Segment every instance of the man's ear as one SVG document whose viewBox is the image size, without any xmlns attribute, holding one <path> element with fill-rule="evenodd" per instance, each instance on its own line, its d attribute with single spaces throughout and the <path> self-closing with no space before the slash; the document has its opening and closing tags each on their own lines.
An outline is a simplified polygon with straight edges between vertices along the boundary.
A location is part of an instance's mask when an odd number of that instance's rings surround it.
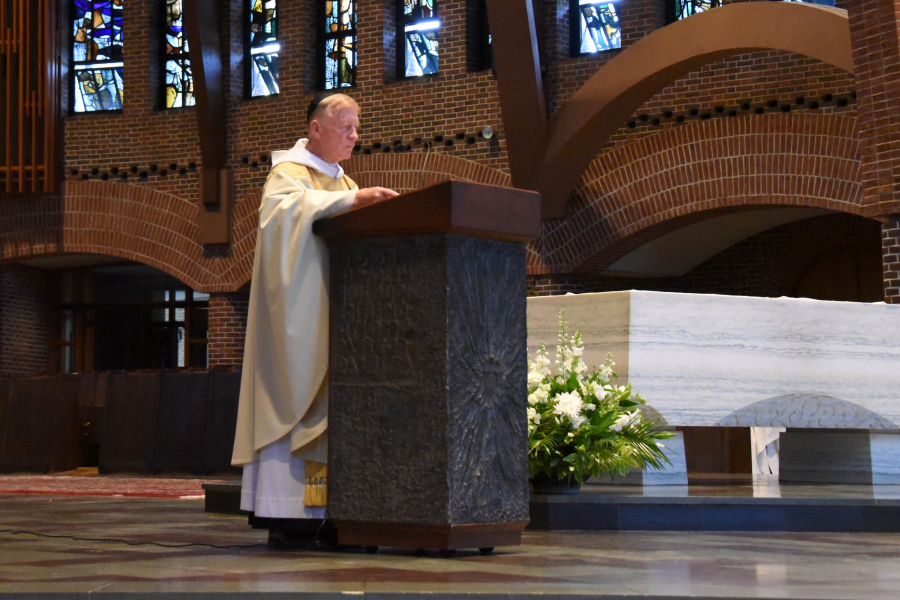
<svg viewBox="0 0 900 600">
<path fill-rule="evenodd" d="M 309 138 L 318 140 L 320 138 L 321 134 L 320 128 L 320 124 L 318 120 L 312 120 L 309 124 L 308 128 L 309 132 Z"/>
</svg>

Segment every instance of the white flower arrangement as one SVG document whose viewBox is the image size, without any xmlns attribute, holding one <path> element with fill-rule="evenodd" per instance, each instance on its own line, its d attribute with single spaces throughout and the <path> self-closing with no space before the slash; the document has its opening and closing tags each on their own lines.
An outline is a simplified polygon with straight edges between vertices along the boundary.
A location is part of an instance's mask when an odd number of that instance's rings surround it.
<svg viewBox="0 0 900 600">
<path fill-rule="evenodd" d="M 637 405 L 646 403 L 642 397 L 632 393 L 631 384 L 615 386 L 609 382 L 616 377 L 612 357 L 608 354 L 604 365 L 589 370 L 582 359 L 584 348 L 580 330 L 569 339 L 564 313 L 560 311 L 560 329 L 554 375 L 545 344 L 541 343 L 533 360 L 529 361 L 528 387 L 529 477 L 544 477 L 553 480 L 574 480 L 581 484 L 586 476 L 597 476 L 604 473 L 623 474 L 631 467 L 642 468 L 649 465 L 659 468 L 669 461 L 658 441 L 672 437 L 672 433 L 656 429 L 653 423 L 642 417 Z"/>
</svg>

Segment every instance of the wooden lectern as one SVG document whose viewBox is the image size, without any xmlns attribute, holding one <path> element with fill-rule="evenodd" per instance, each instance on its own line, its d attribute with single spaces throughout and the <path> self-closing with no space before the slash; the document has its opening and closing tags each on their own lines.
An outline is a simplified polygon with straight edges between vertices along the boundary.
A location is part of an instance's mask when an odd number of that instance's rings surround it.
<svg viewBox="0 0 900 600">
<path fill-rule="evenodd" d="M 313 231 L 329 240 L 331 297 L 328 514 L 337 527 L 339 543 L 374 547 L 390 546 L 447 551 L 519 544 L 528 519 L 526 294 L 525 243 L 540 234 L 540 197 L 535 192 L 449 181 L 319 221 Z"/>
</svg>

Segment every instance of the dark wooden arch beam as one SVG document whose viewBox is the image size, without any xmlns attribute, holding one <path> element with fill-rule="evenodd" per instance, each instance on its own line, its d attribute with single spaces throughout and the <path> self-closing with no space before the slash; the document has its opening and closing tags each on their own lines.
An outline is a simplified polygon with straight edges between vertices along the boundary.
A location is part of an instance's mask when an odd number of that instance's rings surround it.
<svg viewBox="0 0 900 600">
<path fill-rule="evenodd" d="M 597 71 L 563 106 L 549 124 L 546 149 L 540 168 L 535 170 L 525 187 L 542 193 L 542 218 L 562 218 L 565 214 L 565 204 L 587 167 L 622 123 L 655 94 L 681 77 L 707 64 L 735 54 L 760 50 L 779 50 L 810 56 L 853 74 L 853 62 L 847 11 L 817 5 L 783 2 L 755 2 L 732 4 L 692 16 L 656 31 L 627 48 Z"/>
<path fill-rule="evenodd" d="M 200 244 L 226 243 L 230 240 L 231 172 L 226 168 L 227 154 L 227 114 L 219 31 L 218 0 L 184 0 L 182 5 L 184 25 L 189 48 L 193 80 L 193 90 L 196 106 L 195 110 L 201 150 L 200 194 L 201 198 L 198 217 Z"/>
<path fill-rule="evenodd" d="M 503 121 L 513 187 L 527 187 L 533 173 L 540 167 L 547 126 L 547 116 L 538 49 L 532 0 L 486 0 L 491 34 L 494 41 L 492 45 Z"/>
</svg>

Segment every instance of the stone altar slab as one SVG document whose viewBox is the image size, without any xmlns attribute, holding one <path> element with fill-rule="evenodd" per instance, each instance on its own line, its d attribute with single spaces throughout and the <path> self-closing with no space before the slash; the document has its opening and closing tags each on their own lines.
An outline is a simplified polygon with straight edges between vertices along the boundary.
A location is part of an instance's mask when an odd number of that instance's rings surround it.
<svg viewBox="0 0 900 600">
<path fill-rule="evenodd" d="M 724 423 L 733 414 L 759 402 L 752 426 L 782 426 L 789 415 L 774 409 L 765 402 L 777 398 L 800 398 L 807 406 L 802 420 L 789 423 L 788 427 L 859 428 L 862 421 L 867 429 L 895 429 L 900 420 L 900 306 L 863 303 L 631 291 L 528 298 L 528 350 L 532 354 L 541 340 L 552 350 L 556 342 L 558 311 L 563 308 L 572 332 L 581 328 L 585 343 L 585 359 L 588 364 L 601 364 L 607 352 L 612 352 L 621 382 L 629 382 L 672 425 L 710 426 Z"/>
</svg>

